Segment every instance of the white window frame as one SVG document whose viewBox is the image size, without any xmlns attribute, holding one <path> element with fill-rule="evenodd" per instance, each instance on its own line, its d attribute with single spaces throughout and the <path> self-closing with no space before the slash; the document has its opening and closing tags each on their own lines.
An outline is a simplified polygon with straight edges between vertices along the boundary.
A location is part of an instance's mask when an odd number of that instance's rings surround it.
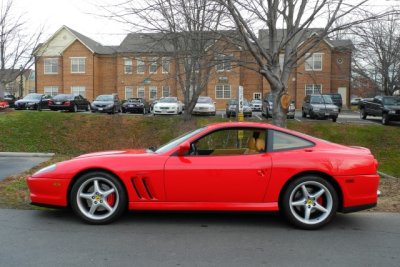
<svg viewBox="0 0 400 267">
<path fill-rule="evenodd" d="M 162 97 L 169 97 L 170 95 L 170 87 L 167 85 L 166 85 L 162 87 Z M 167 91 L 167 95 L 166 93 Z"/>
<path fill-rule="evenodd" d="M 305 70 L 308 71 L 322 71 L 323 61 L 323 53 L 312 53 L 314 54 L 307 53 L 306 55 L 305 66 Z M 317 61 L 316 58 L 317 58 L 320 57 L 320 67 L 318 68 L 315 67 Z"/>
<path fill-rule="evenodd" d="M 59 87 L 57 86 L 44 86 L 44 94 L 48 95 L 53 96 L 57 95 L 59 93 L 58 89 L 59 91 Z"/>
<path fill-rule="evenodd" d="M 58 74 L 58 58 L 45 58 L 44 61 L 44 74 Z"/>
<path fill-rule="evenodd" d="M 158 95 L 157 88 L 156 86 L 155 86 L 149 86 L 149 100 L 152 100 L 157 99 L 157 93 Z M 152 98 L 152 93 L 154 93 L 155 91 L 155 94 Z"/>
<path fill-rule="evenodd" d="M 133 86 L 125 86 L 125 100 L 126 100 L 133 97 Z"/>
<path fill-rule="evenodd" d="M 170 58 L 166 57 L 163 57 L 162 60 L 162 73 L 164 74 L 169 73 L 170 69 Z"/>
<path fill-rule="evenodd" d="M 323 90 L 322 92 L 322 84 L 306 84 L 305 87 L 305 95 L 316 94 L 322 94 Z M 311 93 L 307 93 L 309 92 L 311 91 Z M 316 88 L 319 87 L 319 89 Z"/>
<path fill-rule="evenodd" d="M 158 69 L 157 60 L 157 58 L 152 58 L 150 62 L 149 63 L 149 73 L 154 74 L 156 74 Z M 155 70 L 152 70 L 152 68 L 154 68 L 155 66 Z"/>
<path fill-rule="evenodd" d="M 262 100 L 262 93 L 260 92 L 254 92 L 253 95 L 253 99 Z M 256 96 L 260 96 L 258 97 L 256 99 Z"/>
<path fill-rule="evenodd" d="M 143 58 L 138 58 L 136 59 L 137 63 L 137 74 L 144 74 L 145 72 L 145 59 Z M 142 68 L 142 72 L 141 70 Z"/>
<path fill-rule="evenodd" d="M 71 73 L 77 74 L 81 74 L 85 73 L 86 65 L 86 58 L 84 57 L 72 57 L 70 58 L 71 66 Z M 77 69 L 78 70 L 74 70 L 74 65 Z"/>
<path fill-rule="evenodd" d="M 217 72 L 219 72 L 228 71 L 228 72 L 232 70 L 232 64 L 233 54 L 228 54 L 230 55 L 221 55 L 217 56 L 217 63 L 215 67 Z"/>
<path fill-rule="evenodd" d="M 132 59 L 128 58 L 124 58 L 124 74 L 132 74 Z"/>
<path fill-rule="evenodd" d="M 76 95 L 80 95 L 85 98 L 86 98 L 86 87 L 84 86 L 71 86 L 71 94 Z"/>
<path fill-rule="evenodd" d="M 143 86 L 138 86 L 137 89 L 137 97 L 140 98 L 145 98 L 145 87 Z"/>
<path fill-rule="evenodd" d="M 232 94 L 231 90 L 231 86 L 228 84 L 217 84 L 215 87 L 215 99 L 230 99 Z M 222 97 L 218 97 L 218 96 L 217 92 L 220 91 L 222 92 Z M 218 89 L 218 87 L 222 87 L 222 91 L 221 89 Z M 229 88 L 229 90 L 225 89 L 228 88 Z M 229 94 L 226 93 L 229 92 Z"/>
</svg>

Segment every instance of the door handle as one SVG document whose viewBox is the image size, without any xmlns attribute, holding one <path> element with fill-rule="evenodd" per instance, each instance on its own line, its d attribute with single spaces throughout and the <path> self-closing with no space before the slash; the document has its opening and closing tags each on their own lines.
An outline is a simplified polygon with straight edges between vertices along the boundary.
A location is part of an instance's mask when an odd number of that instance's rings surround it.
<svg viewBox="0 0 400 267">
<path fill-rule="evenodd" d="M 265 175 L 265 171 L 263 170 L 258 170 L 257 173 L 259 176 L 264 177 Z"/>
</svg>

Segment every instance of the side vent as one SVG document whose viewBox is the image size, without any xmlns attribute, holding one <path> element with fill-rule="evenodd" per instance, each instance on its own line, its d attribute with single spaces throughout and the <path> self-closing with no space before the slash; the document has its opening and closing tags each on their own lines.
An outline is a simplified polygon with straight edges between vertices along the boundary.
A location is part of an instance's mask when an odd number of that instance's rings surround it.
<svg viewBox="0 0 400 267">
<path fill-rule="evenodd" d="M 145 201 L 153 200 L 157 200 L 153 192 L 150 181 L 149 181 L 148 177 L 140 176 L 136 176 L 131 178 L 132 185 L 137 196 L 140 200 Z"/>
</svg>

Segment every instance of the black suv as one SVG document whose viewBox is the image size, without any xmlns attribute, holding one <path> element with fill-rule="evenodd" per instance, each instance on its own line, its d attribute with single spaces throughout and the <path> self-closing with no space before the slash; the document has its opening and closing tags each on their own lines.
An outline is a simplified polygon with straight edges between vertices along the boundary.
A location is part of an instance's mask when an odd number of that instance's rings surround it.
<svg viewBox="0 0 400 267">
<path fill-rule="evenodd" d="M 341 111 L 343 103 L 342 102 L 342 98 L 341 94 L 337 93 L 327 93 L 323 95 L 329 95 L 331 98 L 333 103 L 337 106 L 338 106 L 339 110 L 339 112 Z"/>
</svg>

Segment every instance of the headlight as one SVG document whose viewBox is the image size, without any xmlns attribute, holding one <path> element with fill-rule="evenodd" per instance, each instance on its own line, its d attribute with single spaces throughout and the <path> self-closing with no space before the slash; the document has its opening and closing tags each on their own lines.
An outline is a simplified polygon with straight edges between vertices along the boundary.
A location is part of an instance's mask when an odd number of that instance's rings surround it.
<svg viewBox="0 0 400 267">
<path fill-rule="evenodd" d="M 333 108 L 334 113 L 335 112 L 338 112 L 338 108 Z"/>
<path fill-rule="evenodd" d="M 106 106 L 110 108 L 114 106 L 114 104 L 108 104 L 108 105 Z"/>
<path fill-rule="evenodd" d="M 56 164 L 51 164 L 53 165 L 50 165 L 46 167 L 41 169 L 33 174 L 32 176 L 38 176 L 40 174 L 51 172 L 55 170 L 56 168 Z"/>
</svg>

